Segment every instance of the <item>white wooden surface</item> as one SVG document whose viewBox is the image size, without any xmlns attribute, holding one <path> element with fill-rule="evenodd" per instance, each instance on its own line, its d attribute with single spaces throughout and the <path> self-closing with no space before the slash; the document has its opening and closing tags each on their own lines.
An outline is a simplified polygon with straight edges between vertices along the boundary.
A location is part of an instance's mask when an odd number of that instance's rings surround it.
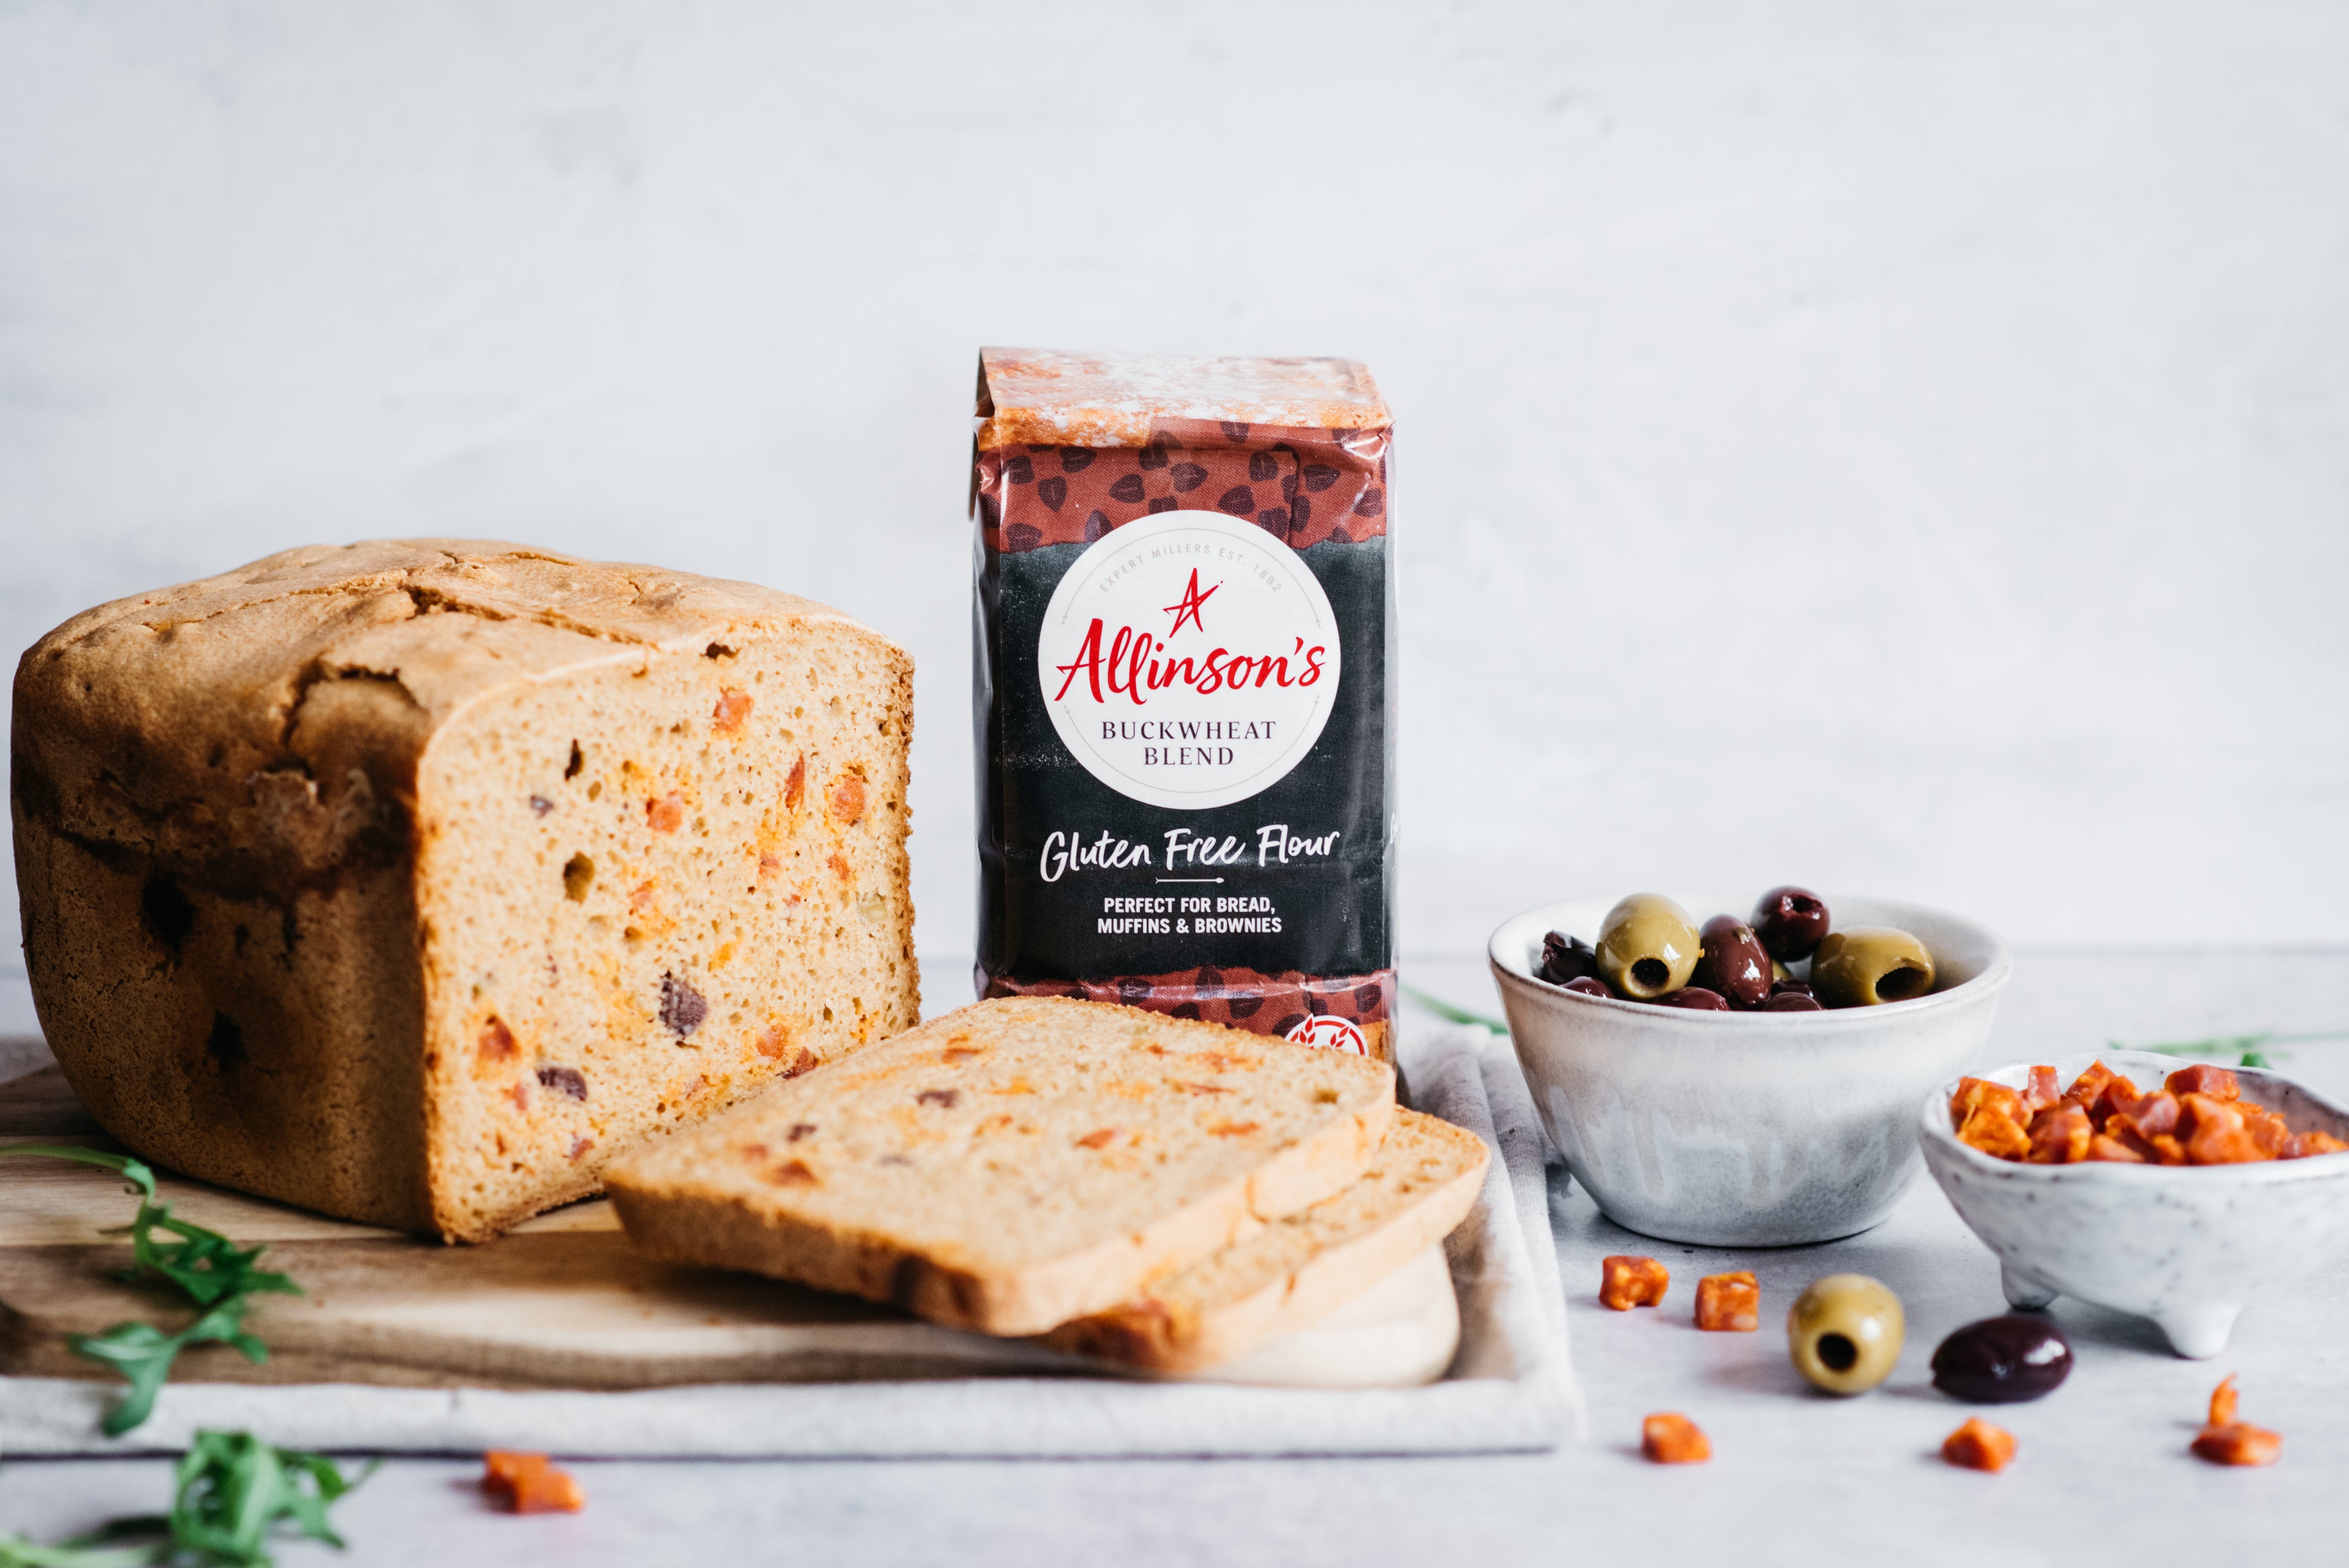
<svg viewBox="0 0 2349 1568">
<path fill-rule="evenodd" d="M 288 1547 L 285 1563 L 476 1565 L 797 1560 L 849 1565 L 951 1561 L 981 1568 L 1050 1561 L 1149 1563 L 1723 1563 L 1814 1568 L 1827 1547 L 1867 1560 L 1980 1568 L 1985 1521 L 1995 1521 L 1999 1563 L 2019 1568 L 2165 1559 L 2189 1521 L 2224 1516 L 2234 1559 L 2293 1558 L 2332 1532 L 2349 1442 L 2349 1341 L 2341 1334 L 2349 1262 L 2245 1314 L 2231 1351 L 2212 1364 L 2177 1361 L 2147 1326 L 2064 1302 L 2057 1306 L 2081 1363 L 2068 1385 L 2044 1402 L 1988 1412 L 2022 1438 L 2019 1459 L 1998 1478 L 1949 1470 L 1932 1452 L 1969 1412 L 1929 1389 L 1924 1365 L 1941 1333 L 2001 1308 L 1994 1265 L 1928 1182 L 1876 1233 L 1826 1247 L 1733 1254 L 1660 1247 L 1608 1227 L 1578 1192 L 1554 1202 L 1575 1363 L 1592 1412 L 1593 1440 L 1550 1454 L 1447 1459 L 992 1463 L 581 1464 L 591 1508 L 581 1517 L 518 1519 L 488 1512 L 471 1484 L 476 1463 L 402 1459 L 388 1466 L 336 1513 L 353 1545 L 347 1558 Z M 2349 950 L 2085 952 L 2023 952 L 1998 1037 L 2015 1057 L 2047 1055 L 2121 1035 L 2139 1043 L 2220 1029 L 2349 1027 Z M 1911 1319 L 1908 1351 L 1891 1385 L 1857 1402 L 1812 1397 L 1793 1378 L 1772 1320 L 1808 1279 L 1851 1267 L 1877 1273 L 1904 1295 Z M 0 1468 L 0 1526 L 49 1537 L 160 1503 L 169 1475 L 154 1461 L 15 1462 Z M 2284 1459 L 2269 1471 L 2219 1471 L 2184 1453 L 2211 1385 L 2227 1370 L 2241 1374 L 2245 1416 L 2284 1433 Z M 1754 1267 L 1764 1285 L 1765 1330 L 1753 1336 L 1697 1334 L 1685 1320 L 1694 1277 L 1727 1266 Z M 1667 1308 L 1624 1316 L 1596 1306 L 1597 1258 L 1611 1251 L 1656 1251 L 1676 1274 Z M 1684 1410 L 1713 1434 L 1718 1458 L 1702 1469 L 1660 1469 L 1635 1456 L 1639 1418 L 1656 1409 Z M 2293 1048 L 2284 1064 L 2336 1095 L 2349 1095 L 2349 1042 Z M 1490 991 L 1473 961 L 1413 964 L 1413 982 L 1476 1003 Z"/>
</svg>

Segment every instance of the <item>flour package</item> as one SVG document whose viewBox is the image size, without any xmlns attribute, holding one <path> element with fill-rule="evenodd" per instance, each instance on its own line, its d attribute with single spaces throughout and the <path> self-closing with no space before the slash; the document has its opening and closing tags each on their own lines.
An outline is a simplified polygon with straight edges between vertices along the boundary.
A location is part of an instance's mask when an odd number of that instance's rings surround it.
<svg viewBox="0 0 2349 1568">
<path fill-rule="evenodd" d="M 1350 360 L 1153 358 L 989 348 L 980 358 L 970 502 L 976 524 L 975 680 L 981 893 L 978 979 L 981 995 L 1066 995 L 1115 1002 L 1392 1060 L 1392 952 L 1393 607 L 1389 544 L 1391 418 L 1366 369 Z"/>
</svg>

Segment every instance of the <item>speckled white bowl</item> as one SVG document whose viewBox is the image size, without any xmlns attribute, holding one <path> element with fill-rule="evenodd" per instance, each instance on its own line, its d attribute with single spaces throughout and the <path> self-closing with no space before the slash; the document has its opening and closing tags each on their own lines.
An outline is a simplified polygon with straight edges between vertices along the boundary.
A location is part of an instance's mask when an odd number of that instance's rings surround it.
<svg viewBox="0 0 2349 1568">
<path fill-rule="evenodd" d="M 1961 1218 L 2000 1259 L 2005 1296 L 2018 1309 L 2042 1308 L 2059 1294 L 2153 1319 L 2179 1356 L 2206 1359 L 2224 1350 L 2237 1317 L 2254 1296 L 2295 1283 L 2333 1260 L 2349 1241 L 2349 1154 L 2216 1167 L 2165 1168 L 2100 1162 L 2049 1167 L 2002 1160 L 1958 1142 L 1947 1109 L 1958 1085 L 1954 1078 L 1926 1099 L 1920 1125 L 1927 1165 Z M 2238 1067 L 2243 1096 L 2282 1115 L 2293 1131 L 2322 1130 L 2349 1140 L 2349 1113 L 2275 1072 Z M 2187 1063 L 2149 1053 L 2109 1052 L 2057 1058 L 2053 1063 L 2065 1085 L 2097 1059 L 2147 1089 Z M 2013 1087 L 2024 1086 L 2031 1063 L 1978 1075 Z"/>
<path fill-rule="evenodd" d="M 1936 1085 L 1982 1062 L 1996 1003 L 2013 966 L 2005 942 L 1981 925 L 1919 905 L 1824 893 L 1836 926 L 1891 925 L 1911 931 L 1935 957 L 1939 989 L 1925 997 L 1875 1007 L 1781 1013 L 1692 1012 L 1572 993 L 1534 978 L 1545 933 L 1555 929 L 1592 941 L 1614 898 L 1573 900 L 1532 909 L 1503 923 L 1488 952 L 1516 1051 L 1545 1126 L 1574 1176 L 1617 1224 L 1664 1240 L 1714 1246 L 1785 1245 L 1829 1241 L 1872 1228 L 1886 1217 L 1919 1170 L 1915 1104 Z M 1668 892 L 1698 921 L 1723 911 L 1746 915 L 1759 889 L 1738 898 Z"/>
</svg>

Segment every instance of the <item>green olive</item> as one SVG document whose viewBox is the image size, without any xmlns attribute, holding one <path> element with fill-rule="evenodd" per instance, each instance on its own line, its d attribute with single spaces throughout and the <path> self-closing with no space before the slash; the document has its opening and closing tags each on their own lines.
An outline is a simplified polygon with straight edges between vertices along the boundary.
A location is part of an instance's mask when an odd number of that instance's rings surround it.
<svg viewBox="0 0 2349 1568">
<path fill-rule="evenodd" d="M 1811 980 L 1816 996 L 1827 1007 L 1849 1007 L 1902 1001 L 1926 994 L 1933 989 L 1936 974 L 1933 960 L 1922 943 L 1906 931 L 1886 927 L 1856 927 L 1832 932 L 1822 940 L 1815 956 Z"/>
<path fill-rule="evenodd" d="M 1702 950 L 1699 932 L 1685 910 L 1671 900 L 1656 894 L 1634 894 L 1619 901 L 1604 919 L 1597 944 L 1598 963 L 1604 978 L 1626 997 L 1645 1001 L 1687 985 Z"/>
<path fill-rule="evenodd" d="M 1790 1308 L 1787 1328 L 1791 1357 L 1796 1369 L 1813 1385 L 1843 1397 L 1865 1392 L 1882 1383 L 1893 1370 L 1902 1348 L 1905 1329 L 1903 1310 L 1898 1296 L 1879 1282 L 1861 1274 L 1837 1274 L 1815 1281 Z"/>
</svg>

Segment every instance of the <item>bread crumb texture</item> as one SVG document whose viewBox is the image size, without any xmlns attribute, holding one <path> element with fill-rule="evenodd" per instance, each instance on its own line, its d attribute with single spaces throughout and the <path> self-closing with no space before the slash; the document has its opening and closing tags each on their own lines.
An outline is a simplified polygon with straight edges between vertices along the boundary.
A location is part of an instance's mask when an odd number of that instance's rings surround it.
<svg viewBox="0 0 2349 1568">
<path fill-rule="evenodd" d="M 28 965 L 45 1030 L 77 1093 L 125 1145 L 188 1174 L 344 1217 L 473 1240 L 598 1188 L 604 1165 L 625 1147 L 912 1024 L 918 1013 L 905 851 L 912 663 L 902 649 L 835 609 L 759 587 L 481 541 L 403 540 L 295 549 L 209 579 L 103 605 L 61 626 L 23 656 L 15 685 L 12 801 Z"/>
<path fill-rule="evenodd" d="M 1149 1281 L 1189 1266 L 1347 1187 L 1365 1170 L 1392 1116 L 1392 1070 L 1383 1064 L 1126 1007 L 1061 999 L 1020 998 L 978 1002 L 784 1085 L 690 1132 L 646 1147 L 613 1168 L 612 1194 L 633 1240 L 659 1257 L 760 1272 L 902 1305 L 926 1317 L 1001 1334 L 1036 1333 L 1127 1299 Z"/>
</svg>

